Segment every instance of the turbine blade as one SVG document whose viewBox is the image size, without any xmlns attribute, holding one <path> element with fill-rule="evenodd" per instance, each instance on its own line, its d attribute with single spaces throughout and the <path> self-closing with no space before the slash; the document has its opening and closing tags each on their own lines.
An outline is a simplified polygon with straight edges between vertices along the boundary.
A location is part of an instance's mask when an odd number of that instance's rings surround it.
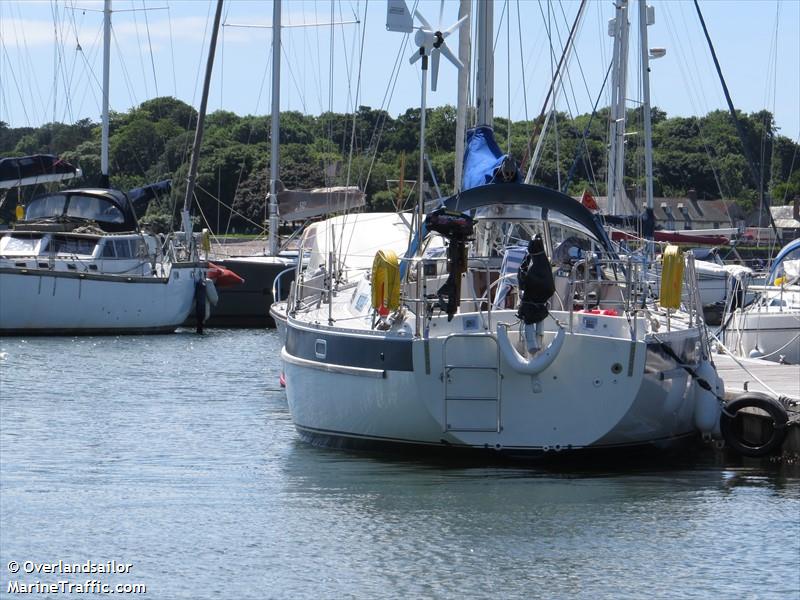
<svg viewBox="0 0 800 600">
<path fill-rule="evenodd" d="M 469 15 L 465 15 L 446 30 L 442 32 L 443 38 L 447 38 L 449 35 L 462 26 L 467 19 L 468 19 Z"/>
<path fill-rule="evenodd" d="M 432 60 L 431 83 L 431 87 L 432 91 L 437 91 L 437 86 L 438 76 L 440 57 L 440 52 L 434 48 L 431 55 Z"/>
<path fill-rule="evenodd" d="M 409 63 L 412 64 L 416 63 L 421 57 L 422 55 L 418 52 L 420 51 L 417 51 L 409 57 Z"/>
<path fill-rule="evenodd" d="M 415 9 L 415 15 L 422 25 L 424 29 L 426 29 L 433 32 L 433 28 L 431 26 L 417 9 L 416 11 Z"/>
<path fill-rule="evenodd" d="M 437 25 L 437 30 L 441 30 L 442 25 L 443 21 L 443 15 L 445 0 L 441 0 L 440 4 L 439 17 Z"/>
<path fill-rule="evenodd" d="M 438 50 L 455 66 L 459 69 L 462 69 L 464 66 L 458 58 L 453 54 L 445 43 L 443 43 Z"/>
</svg>

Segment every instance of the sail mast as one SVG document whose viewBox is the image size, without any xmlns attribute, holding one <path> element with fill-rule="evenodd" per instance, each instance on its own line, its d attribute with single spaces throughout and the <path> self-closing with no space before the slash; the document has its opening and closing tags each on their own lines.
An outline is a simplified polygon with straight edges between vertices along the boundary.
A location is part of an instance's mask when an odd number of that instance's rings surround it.
<svg viewBox="0 0 800 600">
<path fill-rule="evenodd" d="M 458 85 L 456 127 L 454 182 L 454 192 L 460 192 L 462 183 L 466 124 L 466 116 L 469 97 L 471 39 L 470 28 L 463 29 L 459 34 L 459 59 L 464 66 L 458 73 Z M 467 16 L 469 23 L 472 9 L 471 0 L 460 0 L 459 19 Z"/>
<path fill-rule="evenodd" d="M 494 6 L 492 1 L 479 1 L 477 16 L 477 69 L 476 92 L 477 124 L 493 127 L 494 82 L 493 67 L 494 63 L 493 48 L 493 12 Z"/>
<path fill-rule="evenodd" d="M 273 0 L 272 46 L 272 92 L 270 178 L 269 205 L 269 255 L 278 255 L 278 221 L 277 182 L 279 178 L 279 131 L 280 109 L 280 73 L 281 51 L 281 8 L 282 0 Z"/>
<path fill-rule="evenodd" d="M 207 103 L 216 45 L 222 9 L 223 0 L 217 0 L 217 5 L 210 43 L 202 95 L 191 158 L 189 173 L 187 180 L 187 185 L 182 214 L 182 222 L 187 248 L 190 244 L 192 227 L 189 215 L 192 200 L 194 192 L 200 149 L 202 141 Z"/>
<path fill-rule="evenodd" d="M 770 209 L 770 201 L 768 195 L 764 193 L 763 184 L 756 169 L 755 164 L 749 149 L 747 138 L 742 125 L 737 115 L 712 42 L 697 0 L 694 0 L 695 8 L 712 56 L 713 61 L 722 86 L 731 117 L 735 125 L 752 178 L 759 195 L 759 210 L 766 213 L 769 219 L 771 227 L 775 233 L 776 239 L 781 240 L 780 232 L 777 228 Z"/>
<path fill-rule="evenodd" d="M 651 22 L 645 0 L 639 0 L 639 16 L 640 38 L 642 68 L 644 128 L 645 144 L 645 173 L 646 207 L 653 210 L 653 173 L 652 150 L 652 132 L 649 73 L 649 53 L 647 27 Z"/>
<path fill-rule="evenodd" d="M 612 97 L 610 111 L 609 139 L 610 143 L 607 191 L 609 214 L 617 214 L 617 200 L 622 198 L 624 194 L 623 176 L 624 172 L 624 139 L 625 133 L 627 68 L 629 23 L 628 22 L 628 0 L 619 0 L 615 7 L 617 16 L 609 22 L 609 34 L 615 38 L 612 65 Z"/>
<path fill-rule="evenodd" d="M 101 158 L 101 187 L 109 188 L 109 97 L 110 63 L 111 19 L 111 0 L 105 0 L 104 5 L 104 32 L 103 55 L 103 88 L 102 111 Z"/>
</svg>

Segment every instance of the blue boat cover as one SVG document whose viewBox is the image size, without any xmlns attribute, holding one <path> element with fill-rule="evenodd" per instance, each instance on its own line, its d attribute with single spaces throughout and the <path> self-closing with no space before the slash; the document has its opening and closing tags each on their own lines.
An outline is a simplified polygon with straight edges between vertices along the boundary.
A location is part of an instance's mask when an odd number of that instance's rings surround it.
<svg viewBox="0 0 800 600">
<path fill-rule="evenodd" d="M 171 190 L 171 180 L 165 180 L 141 187 L 129 190 L 127 194 L 130 201 L 137 206 L 146 206 L 147 202 L 161 195 L 168 195 Z"/>
<path fill-rule="evenodd" d="M 509 160 L 508 155 L 504 154 L 495 141 L 492 128 L 487 126 L 481 126 L 468 130 L 463 163 L 462 191 L 492 183 L 522 183 L 522 175 L 515 164 L 511 173 L 502 173 L 504 164 Z"/>
</svg>

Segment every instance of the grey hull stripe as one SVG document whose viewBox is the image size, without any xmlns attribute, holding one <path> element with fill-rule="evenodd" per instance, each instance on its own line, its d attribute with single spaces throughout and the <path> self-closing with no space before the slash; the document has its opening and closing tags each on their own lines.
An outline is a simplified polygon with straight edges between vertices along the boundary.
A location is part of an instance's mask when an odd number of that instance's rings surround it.
<svg viewBox="0 0 800 600">
<path fill-rule="evenodd" d="M 382 371 L 413 371 L 412 339 L 394 339 L 382 336 L 373 336 L 353 334 L 346 332 L 331 333 L 324 330 L 307 329 L 288 324 L 285 347 L 290 356 L 322 364 L 334 365 Z M 324 359 L 318 356 L 324 345 Z"/>
<path fill-rule="evenodd" d="M 351 367 L 326 363 L 294 357 L 284 350 L 282 353 L 282 357 L 285 362 L 293 365 L 321 370 L 327 372 L 352 375 L 363 377 L 380 378 L 385 378 L 386 374 L 386 370 L 371 369 L 355 367 Z"/>
</svg>

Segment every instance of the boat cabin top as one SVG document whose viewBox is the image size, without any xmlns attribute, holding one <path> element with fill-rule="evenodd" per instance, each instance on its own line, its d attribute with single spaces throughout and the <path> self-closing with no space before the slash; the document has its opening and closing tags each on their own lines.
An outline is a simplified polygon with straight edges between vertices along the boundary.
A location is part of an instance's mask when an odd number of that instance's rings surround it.
<svg viewBox="0 0 800 600">
<path fill-rule="evenodd" d="M 98 189 L 75 189 L 49 193 L 33 198 L 26 209 L 24 220 L 17 224 L 16 230 L 52 230 L 69 231 L 77 227 L 91 223 L 106 232 L 138 231 L 138 223 L 132 206 L 126 195 L 118 190 Z"/>
</svg>

